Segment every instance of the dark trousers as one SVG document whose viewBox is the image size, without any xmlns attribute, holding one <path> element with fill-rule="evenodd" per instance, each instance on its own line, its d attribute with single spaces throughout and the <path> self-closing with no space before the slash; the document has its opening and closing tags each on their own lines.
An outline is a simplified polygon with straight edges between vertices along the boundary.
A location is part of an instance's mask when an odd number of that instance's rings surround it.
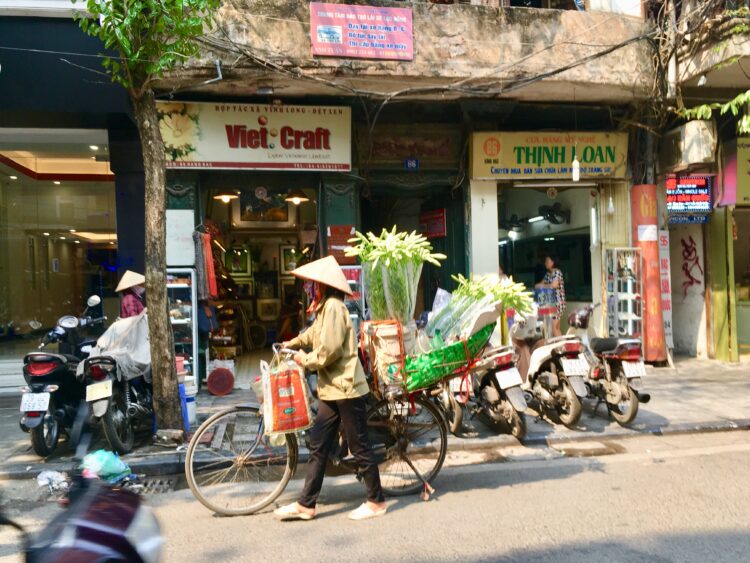
<svg viewBox="0 0 750 563">
<path fill-rule="evenodd" d="M 354 457 L 363 476 L 367 491 L 367 500 L 375 502 L 384 502 L 384 497 L 381 486 L 378 467 L 369 442 L 366 419 L 367 405 L 365 397 L 333 401 L 320 400 L 318 413 L 310 433 L 310 455 L 304 488 L 298 501 L 301 506 L 314 509 L 321 489 L 328 457 L 333 447 L 337 444 L 340 424 L 343 424 L 344 436 L 348 444 L 349 450 Z"/>
</svg>

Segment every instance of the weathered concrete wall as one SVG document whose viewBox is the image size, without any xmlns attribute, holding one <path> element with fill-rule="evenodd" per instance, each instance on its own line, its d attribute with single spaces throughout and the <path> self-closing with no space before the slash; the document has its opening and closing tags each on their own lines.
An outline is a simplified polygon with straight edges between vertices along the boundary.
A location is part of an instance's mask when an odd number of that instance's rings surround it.
<svg viewBox="0 0 750 563">
<path fill-rule="evenodd" d="M 224 3 L 218 13 L 219 29 L 206 40 L 203 56 L 189 65 L 194 74 L 210 75 L 211 60 L 220 59 L 228 79 L 211 88 L 227 93 L 253 94 L 259 78 L 272 79 L 276 90 L 290 95 L 308 93 L 332 94 L 333 89 L 323 81 L 300 81 L 261 69 L 258 59 L 294 73 L 299 69 L 306 75 L 355 87 L 387 93 L 410 87 L 455 84 L 444 95 L 470 97 L 470 93 L 455 86 L 459 80 L 462 86 L 479 86 L 499 90 L 525 79 L 572 64 L 614 45 L 647 32 L 650 24 L 642 19 L 603 12 L 586 12 L 463 5 L 411 4 L 413 12 L 415 52 L 414 60 L 408 62 L 312 57 L 309 33 L 309 3 L 278 0 L 231 0 Z M 652 72 L 652 52 L 646 41 L 640 41 L 543 80 L 506 94 L 512 98 L 536 100 L 572 100 L 575 85 L 575 99 L 616 102 L 649 97 Z M 405 3 L 366 2 L 370 4 L 404 7 Z M 247 57 L 237 58 L 242 53 L 257 57 L 254 62 Z"/>
</svg>

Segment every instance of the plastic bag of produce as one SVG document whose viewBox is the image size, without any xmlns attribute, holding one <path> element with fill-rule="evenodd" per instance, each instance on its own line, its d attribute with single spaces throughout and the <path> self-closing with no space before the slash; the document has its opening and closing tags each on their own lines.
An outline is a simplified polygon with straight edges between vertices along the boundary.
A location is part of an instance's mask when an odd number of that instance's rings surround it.
<svg viewBox="0 0 750 563">
<path fill-rule="evenodd" d="M 292 433 L 312 427 L 313 419 L 309 402 L 309 393 L 303 370 L 299 365 L 292 361 L 283 361 L 272 367 L 269 373 L 263 377 L 263 412 L 265 429 L 264 434 L 269 435 Z"/>
<path fill-rule="evenodd" d="M 432 308 L 431 315 L 439 314 L 442 309 L 450 302 L 451 298 L 451 293 L 441 288 L 438 288 L 434 299 Z"/>
</svg>

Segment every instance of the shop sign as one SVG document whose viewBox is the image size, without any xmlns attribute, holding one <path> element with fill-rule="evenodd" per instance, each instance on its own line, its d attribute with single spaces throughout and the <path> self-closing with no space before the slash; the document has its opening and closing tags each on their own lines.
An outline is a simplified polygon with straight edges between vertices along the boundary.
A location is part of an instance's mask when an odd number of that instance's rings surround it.
<svg viewBox="0 0 750 563">
<path fill-rule="evenodd" d="M 484 132 L 473 134 L 471 146 L 471 170 L 473 179 L 517 180 L 524 179 L 571 179 L 573 159 L 577 157 L 580 164 L 580 178 L 624 178 L 626 173 L 627 133 L 591 132 L 572 133 L 568 132 Z"/>
<path fill-rule="evenodd" d="M 737 193 L 736 198 L 737 205 L 741 205 L 745 206 L 750 204 L 750 138 L 737 138 L 736 181 L 736 189 Z"/>
<path fill-rule="evenodd" d="M 669 230 L 659 230 L 659 265 L 662 313 L 664 328 L 664 336 L 667 348 L 672 350 L 674 347 L 673 340 L 672 317 L 671 278 Z"/>
<path fill-rule="evenodd" d="M 642 263 L 642 289 L 641 293 L 643 306 L 643 345 L 644 357 L 646 361 L 661 361 L 666 360 L 666 347 L 662 307 L 661 279 L 658 230 L 654 231 L 658 223 L 657 210 L 656 185 L 652 184 L 633 185 L 631 192 L 631 213 L 633 236 L 636 246 L 641 249 Z M 656 237 L 647 236 L 640 239 L 637 234 L 651 231 Z"/>
<path fill-rule="evenodd" d="M 432 210 L 423 212 L 419 214 L 420 233 L 429 239 L 434 238 L 445 237 L 447 233 L 446 215 L 446 211 L 445 207 L 440 209 Z"/>
<path fill-rule="evenodd" d="M 185 103 L 165 102 L 157 104 L 161 132 L 166 148 L 167 168 L 299 170 L 316 170 L 351 171 L 351 109 L 347 107 L 219 103 Z"/>
<path fill-rule="evenodd" d="M 313 55 L 339 57 L 396 60 L 412 60 L 414 51 L 413 42 L 412 11 L 408 8 L 395 8 L 310 2 L 310 34 Z"/>
<path fill-rule="evenodd" d="M 666 205 L 668 214 L 681 214 L 685 213 L 698 214 L 709 214 L 712 209 L 712 178 L 708 176 L 684 176 L 680 177 L 669 177 L 666 181 Z"/>
<path fill-rule="evenodd" d="M 694 215 L 687 214 L 683 215 L 670 215 L 668 220 L 669 224 L 704 224 L 708 223 L 709 216 L 704 214 L 698 214 Z"/>
</svg>

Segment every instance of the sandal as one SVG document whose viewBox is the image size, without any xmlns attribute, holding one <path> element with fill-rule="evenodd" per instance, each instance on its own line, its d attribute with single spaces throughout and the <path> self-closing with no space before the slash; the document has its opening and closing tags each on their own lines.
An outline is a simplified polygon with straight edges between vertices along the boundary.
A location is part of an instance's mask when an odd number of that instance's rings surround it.
<svg viewBox="0 0 750 563">
<path fill-rule="evenodd" d="M 378 510 L 374 510 L 366 503 L 364 503 L 355 510 L 349 513 L 348 518 L 351 520 L 364 520 L 373 518 L 384 515 L 387 511 L 387 507 Z"/>
<path fill-rule="evenodd" d="M 315 513 L 311 514 L 299 510 L 297 502 L 278 508 L 274 511 L 274 515 L 282 521 L 300 520 L 307 521 L 311 520 L 315 517 Z"/>
</svg>

